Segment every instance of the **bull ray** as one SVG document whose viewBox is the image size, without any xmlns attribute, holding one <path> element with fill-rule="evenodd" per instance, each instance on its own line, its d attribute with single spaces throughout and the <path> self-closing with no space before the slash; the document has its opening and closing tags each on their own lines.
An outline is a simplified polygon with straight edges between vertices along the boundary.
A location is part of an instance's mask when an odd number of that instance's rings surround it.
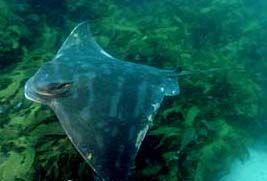
<svg viewBox="0 0 267 181">
<path fill-rule="evenodd" d="M 165 70 L 154 68 L 149 66 L 131 63 L 114 58 L 104 51 L 95 41 L 91 35 L 88 23 L 81 23 L 73 30 L 57 53 L 53 60 L 42 65 L 35 75 L 28 80 L 25 86 L 25 95 L 27 99 L 47 105 L 52 108 L 72 143 L 98 176 L 105 180 L 126 180 L 139 148 L 165 95 L 166 96 L 171 96 L 179 94 L 179 87 L 175 71 Z"/>
</svg>

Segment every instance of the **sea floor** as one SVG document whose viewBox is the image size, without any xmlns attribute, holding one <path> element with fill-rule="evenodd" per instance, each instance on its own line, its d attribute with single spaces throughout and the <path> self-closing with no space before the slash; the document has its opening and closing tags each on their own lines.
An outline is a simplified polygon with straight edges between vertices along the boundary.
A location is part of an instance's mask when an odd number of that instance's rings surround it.
<svg viewBox="0 0 267 181">
<path fill-rule="evenodd" d="M 267 162 L 267 151 L 266 147 L 264 148 L 253 147 L 249 149 L 249 157 L 245 161 L 237 160 L 234 161 L 230 169 L 230 173 L 229 174 L 224 176 L 220 181 L 266 181 L 267 179 L 267 168 L 266 170 Z"/>
</svg>

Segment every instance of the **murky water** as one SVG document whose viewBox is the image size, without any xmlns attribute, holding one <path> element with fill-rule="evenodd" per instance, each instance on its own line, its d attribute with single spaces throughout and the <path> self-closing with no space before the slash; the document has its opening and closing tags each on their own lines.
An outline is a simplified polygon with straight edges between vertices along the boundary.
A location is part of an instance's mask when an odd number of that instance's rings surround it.
<svg viewBox="0 0 267 181">
<path fill-rule="evenodd" d="M 60 1 L 39 1 L 0 0 L 0 181 L 23 180 L 92 180 L 94 174 L 90 167 L 82 158 L 70 142 L 55 115 L 49 108 L 26 100 L 24 96 L 24 84 L 42 64 L 51 60 L 72 29 L 79 23 L 86 21 L 90 23 L 92 34 L 103 49 L 116 58 L 131 62 L 172 70 L 191 71 L 192 74 L 177 77 L 181 91 L 179 95 L 165 98 L 138 152 L 129 180 L 222 181 L 263 181 L 267 180 L 267 153 L 266 149 L 267 107 L 267 33 L 266 29 L 267 23 L 267 3 L 263 0 L 232 0 L 182 1 L 178 0 L 150 1 L 126 0 L 128 1 L 113 0 L 89 2 L 84 0 L 74 1 L 70 0 Z M 217 69 L 206 73 L 198 73 L 199 70 Z"/>
</svg>

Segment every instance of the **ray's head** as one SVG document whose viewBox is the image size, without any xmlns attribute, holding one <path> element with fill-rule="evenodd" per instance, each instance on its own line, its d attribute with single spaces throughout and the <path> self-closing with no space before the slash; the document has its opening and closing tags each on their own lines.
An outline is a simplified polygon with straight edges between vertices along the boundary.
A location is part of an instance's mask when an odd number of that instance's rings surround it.
<svg viewBox="0 0 267 181">
<path fill-rule="evenodd" d="M 50 104 L 51 100 L 60 97 L 67 96 L 70 92 L 72 88 L 73 82 L 72 74 L 66 65 L 58 62 L 53 61 L 42 65 L 36 73 L 26 82 L 25 89 L 25 94 L 26 98 L 35 102 L 41 103 L 44 104 Z"/>
</svg>

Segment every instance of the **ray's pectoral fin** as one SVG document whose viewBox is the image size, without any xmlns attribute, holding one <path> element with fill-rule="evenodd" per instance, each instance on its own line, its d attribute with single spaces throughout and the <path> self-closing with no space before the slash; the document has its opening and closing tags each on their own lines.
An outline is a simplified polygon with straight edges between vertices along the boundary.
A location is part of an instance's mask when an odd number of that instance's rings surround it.
<svg viewBox="0 0 267 181">
<path fill-rule="evenodd" d="M 61 47 L 52 61 L 42 66 L 34 76 L 29 80 L 25 86 L 25 96 L 30 99 L 50 106 L 54 111 L 68 136 L 79 152 L 90 165 L 94 169 L 95 173 L 106 180 L 127 180 L 129 172 L 141 144 L 164 97 L 176 95 L 179 93 L 179 85 L 174 72 L 137 64 L 121 61 L 114 59 L 101 48 L 92 37 L 88 23 L 81 23 L 73 30 Z"/>
<path fill-rule="evenodd" d="M 177 80 L 177 77 L 175 76 L 167 76 L 165 80 L 163 82 L 161 86 L 161 91 L 163 91 L 165 96 L 174 96 L 180 94 L 180 89 L 179 84 Z M 172 73 L 175 74 L 175 72 Z"/>
<path fill-rule="evenodd" d="M 90 27 L 88 22 L 83 22 L 76 26 L 72 31 L 61 47 L 58 51 L 56 57 L 56 59 L 63 56 L 70 56 L 68 55 L 74 56 L 89 57 L 96 58 L 100 60 L 109 58 L 113 58 L 113 57 L 103 50 L 97 43 L 95 39 L 94 39 L 90 30 Z"/>
<path fill-rule="evenodd" d="M 126 180 L 130 173 L 130 169 L 134 164 L 134 160 L 141 143 L 148 129 L 148 121 L 140 118 L 134 118 L 131 120 L 122 120 L 117 118 L 98 116 L 92 116 L 93 118 L 89 120 L 84 120 L 82 113 L 78 114 L 70 114 L 71 110 L 62 105 L 58 104 L 55 111 L 68 136 L 79 152 L 82 156 L 95 172 L 97 175 L 105 180 Z M 93 115 L 93 111 L 87 110 Z"/>
<path fill-rule="evenodd" d="M 105 101 L 101 101 L 104 94 L 113 95 L 114 90 L 113 88 L 102 90 L 88 90 L 90 96 L 94 95 L 94 99 L 93 106 L 86 109 L 81 110 L 75 107 L 79 107 L 78 102 L 73 100 L 70 98 L 59 100 L 52 107 L 56 113 L 62 125 L 66 131 L 70 139 L 82 156 L 91 166 L 96 173 L 98 175 L 107 180 L 127 180 L 130 169 L 133 166 L 136 155 L 154 117 L 165 95 L 173 95 L 179 91 L 179 86 L 170 80 L 168 82 L 163 82 L 157 86 L 151 82 L 148 81 L 142 84 L 135 84 L 134 80 L 130 80 L 119 97 L 118 104 L 114 104 L 117 113 L 113 115 L 106 111 L 102 111 L 100 115 L 98 110 L 105 110 L 105 108 L 112 104 L 105 99 Z M 81 92 L 80 96 L 85 97 Z"/>
</svg>

